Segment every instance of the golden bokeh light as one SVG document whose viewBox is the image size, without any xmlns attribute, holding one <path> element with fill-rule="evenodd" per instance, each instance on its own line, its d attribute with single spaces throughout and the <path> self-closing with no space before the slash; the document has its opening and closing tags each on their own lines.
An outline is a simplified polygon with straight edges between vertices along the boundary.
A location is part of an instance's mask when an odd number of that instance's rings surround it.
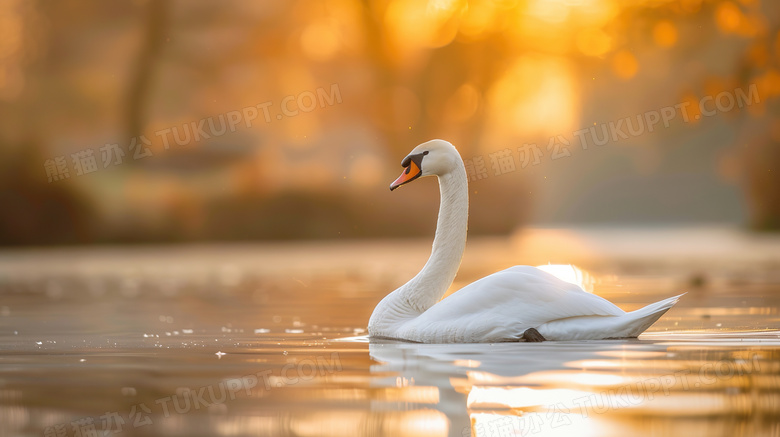
<svg viewBox="0 0 780 437">
<path fill-rule="evenodd" d="M 577 92 L 571 65 L 565 60 L 558 57 L 537 55 L 518 57 L 486 94 L 490 112 L 490 122 L 501 125 L 501 129 L 512 129 L 517 135 L 555 135 L 571 129 L 576 126 L 578 102 L 576 98 Z"/>
<path fill-rule="evenodd" d="M 460 14 L 465 8 L 465 2 L 460 0 L 434 0 L 427 2 L 412 0 L 393 0 L 387 7 L 384 18 L 384 22 L 388 39 L 394 49 L 400 51 L 400 55 L 417 49 L 442 47 L 452 42 L 457 34 Z"/>
<path fill-rule="evenodd" d="M 677 27 L 669 20 L 662 20 L 655 24 L 653 28 L 653 37 L 656 44 L 661 47 L 668 48 L 673 46 L 676 44 L 678 37 Z"/>
<path fill-rule="evenodd" d="M 459 30 L 462 35 L 471 40 L 477 39 L 484 36 L 487 32 L 495 23 L 496 6 L 495 2 L 488 0 L 470 0 L 461 17 Z"/>
<path fill-rule="evenodd" d="M 630 79 L 636 75 L 639 69 L 639 64 L 635 56 L 629 51 L 624 49 L 616 53 L 615 54 L 612 59 L 612 69 L 615 75 L 620 78 L 626 80 Z"/>
<path fill-rule="evenodd" d="M 307 26 L 303 31 L 300 39 L 302 49 L 307 56 L 318 61 L 324 61 L 329 59 L 335 55 L 339 46 L 338 36 L 328 24 L 324 23 L 314 23 Z"/>
<path fill-rule="evenodd" d="M 529 15 L 537 19 L 550 23 L 560 23 L 565 22 L 569 14 L 569 8 L 567 2 L 554 0 L 530 0 L 527 7 Z"/>
<path fill-rule="evenodd" d="M 602 29 L 594 27 L 589 27 L 579 32 L 576 37 L 576 44 L 578 49 L 584 54 L 590 56 L 602 56 L 610 50 L 611 46 L 611 38 Z"/>
<path fill-rule="evenodd" d="M 740 28 L 744 19 L 744 15 L 738 6 L 732 2 L 728 1 L 724 1 L 719 3 L 715 11 L 715 18 L 718 28 L 724 33 L 736 33 Z"/>
</svg>

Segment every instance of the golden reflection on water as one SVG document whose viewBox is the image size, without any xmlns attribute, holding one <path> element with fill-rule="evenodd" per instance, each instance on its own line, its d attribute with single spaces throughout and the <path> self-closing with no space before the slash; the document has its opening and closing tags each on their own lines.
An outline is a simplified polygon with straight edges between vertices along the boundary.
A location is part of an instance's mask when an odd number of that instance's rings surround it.
<svg viewBox="0 0 780 437">
<path fill-rule="evenodd" d="M 228 270 L 240 273 L 224 281 L 225 264 L 210 268 L 193 255 L 175 278 L 161 279 L 163 266 L 176 256 L 155 261 L 154 275 L 141 278 L 134 294 L 125 293 L 110 260 L 84 277 L 61 266 L 54 279 L 23 265 L 18 279 L 6 270 L 0 288 L 3 311 L 0 322 L 0 435 L 76 435 L 76 421 L 91 417 L 97 433 L 101 432 L 106 412 L 116 412 L 125 422 L 119 435 L 420 436 L 621 436 L 625 435 L 692 436 L 780 436 L 780 346 L 776 310 L 780 305 L 780 287 L 770 280 L 740 288 L 736 297 L 725 279 L 706 289 L 685 289 L 668 275 L 560 268 L 574 280 L 590 279 L 595 291 L 626 309 L 688 290 L 686 297 L 638 340 L 613 341 L 437 345 L 367 341 L 364 327 L 375 303 L 401 280 L 393 264 L 372 264 L 369 270 L 338 271 L 325 246 L 322 253 L 302 247 L 299 251 L 307 259 L 324 259 L 328 267 L 317 272 L 284 272 L 279 253 L 254 254 L 255 259 L 268 259 L 273 268 L 257 273 L 247 264 L 234 264 Z M 149 408 L 150 424 L 136 427 L 131 408 L 143 404 Z M 98 281 L 104 291 L 97 296 L 84 284 Z M 58 293 L 46 292 L 52 280 L 61 284 Z M 161 292 L 163 282 L 181 285 Z M 297 251 L 288 248 L 291 259 L 298 259 Z M 616 285 L 630 284 L 630 292 Z M 52 265 L 67 262 L 50 258 Z"/>
<path fill-rule="evenodd" d="M 418 437 L 432 436 L 433 437 L 446 436 L 448 431 L 448 420 L 442 413 L 434 410 L 419 410 L 399 412 L 391 412 L 378 414 L 366 411 L 347 411 L 333 410 L 297 415 L 279 420 L 279 417 L 247 417 L 219 422 L 216 428 L 219 435 L 228 436 L 245 435 L 248 429 L 260 435 L 293 435 L 303 437 L 339 437 L 347 435 L 398 435 Z"/>
<path fill-rule="evenodd" d="M 709 350 L 685 345 L 669 346 L 665 352 L 631 351 L 601 351 L 596 355 L 612 356 L 614 360 L 579 360 L 565 363 L 566 367 L 583 368 L 579 371 L 564 370 L 535 372 L 520 378 L 480 374 L 467 396 L 473 435 L 523 435 L 530 433 L 546 436 L 564 435 L 573 432 L 577 435 L 622 435 L 626 432 L 647 432 L 640 427 L 647 422 L 674 422 L 676 426 L 699 422 L 725 422 L 745 435 L 778 435 L 780 428 L 780 373 L 778 336 L 775 332 L 764 340 L 771 345 L 766 349 L 754 344 L 746 349 L 734 350 L 717 346 Z M 602 369 L 596 373 L 587 369 Z M 699 431 L 693 435 L 706 435 Z M 722 432 L 717 435 L 731 435 Z"/>
</svg>

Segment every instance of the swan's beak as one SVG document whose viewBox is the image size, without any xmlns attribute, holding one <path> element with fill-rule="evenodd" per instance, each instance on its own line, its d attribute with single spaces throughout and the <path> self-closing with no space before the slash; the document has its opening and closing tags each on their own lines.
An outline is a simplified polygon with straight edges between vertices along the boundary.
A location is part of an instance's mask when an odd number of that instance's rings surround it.
<svg viewBox="0 0 780 437">
<path fill-rule="evenodd" d="M 406 158 L 402 164 L 405 168 L 401 175 L 389 186 L 391 191 L 418 178 L 422 175 L 421 165 L 423 154 L 415 155 Z"/>
</svg>

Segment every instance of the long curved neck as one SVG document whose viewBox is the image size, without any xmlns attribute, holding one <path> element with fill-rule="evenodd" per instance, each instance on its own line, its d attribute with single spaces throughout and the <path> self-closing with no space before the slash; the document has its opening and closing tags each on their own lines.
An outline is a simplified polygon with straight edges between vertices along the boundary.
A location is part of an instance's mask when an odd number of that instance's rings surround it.
<svg viewBox="0 0 780 437">
<path fill-rule="evenodd" d="M 454 280 L 461 262 L 466 243 L 468 220 L 468 181 L 463 162 L 458 158 L 458 165 L 449 173 L 439 176 L 440 193 L 441 197 L 436 232 L 432 247 L 432 252 L 426 264 L 418 274 L 398 290 L 402 304 L 409 305 L 414 312 L 422 313 L 440 300 Z"/>
</svg>

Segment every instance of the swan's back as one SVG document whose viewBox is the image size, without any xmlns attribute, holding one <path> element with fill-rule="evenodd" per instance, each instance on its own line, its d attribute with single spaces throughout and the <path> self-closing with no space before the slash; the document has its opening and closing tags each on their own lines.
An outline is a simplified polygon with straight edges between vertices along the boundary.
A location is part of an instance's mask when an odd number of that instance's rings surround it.
<svg viewBox="0 0 780 437">
<path fill-rule="evenodd" d="M 423 342 L 476 342 L 517 340 L 527 329 L 539 326 L 552 320 L 583 316 L 620 316 L 626 313 L 610 302 L 598 296 L 583 291 L 579 286 L 563 281 L 548 273 L 531 266 L 515 266 L 481 279 L 454 293 L 404 325 L 401 329 L 402 338 Z"/>
</svg>

